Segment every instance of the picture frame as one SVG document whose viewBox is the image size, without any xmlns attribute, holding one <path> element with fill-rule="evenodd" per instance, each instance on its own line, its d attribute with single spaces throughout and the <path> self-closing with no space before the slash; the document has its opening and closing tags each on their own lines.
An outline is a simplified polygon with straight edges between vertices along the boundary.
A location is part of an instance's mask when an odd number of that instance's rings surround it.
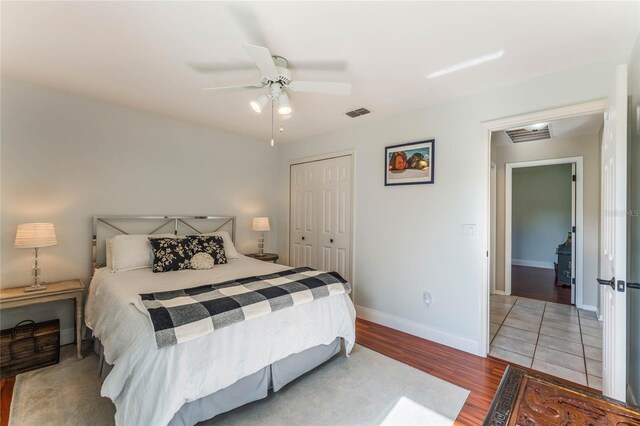
<svg viewBox="0 0 640 426">
<path fill-rule="evenodd" d="M 435 146 L 435 139 L 385 146 L 385 186 L 428 184 L 434 184 Z"/>
</svg>

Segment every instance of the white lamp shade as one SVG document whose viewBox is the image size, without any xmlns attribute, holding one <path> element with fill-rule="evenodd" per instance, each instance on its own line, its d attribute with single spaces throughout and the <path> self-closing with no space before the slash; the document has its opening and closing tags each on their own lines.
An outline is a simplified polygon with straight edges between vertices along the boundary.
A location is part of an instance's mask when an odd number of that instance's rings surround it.
<svg viewBox="0 0 640 426">
<path fill-rule="evenodd" d="M 290 101 L 288 96 L 286 93 L 282 93 L 278 98 L 279 107 L 278 108 L 278 113 L 281 115 L 287 115 L 292 113 L 292 109 Z"/>
<path fill-rule="evenodd" d="M 255 217 L 253 218 L 252 227 L 252 231 L 256 231 L 261 232 L 270 231 L 269 218 L 267 217 Z"/>
<path fill-rule="evenodd" d="M 15 241 L 15 248 L 37 248 L 57 245 L 57 241 L 54 226 L 52 223 L 26 223 L 18 225 Z"/>
</svg>

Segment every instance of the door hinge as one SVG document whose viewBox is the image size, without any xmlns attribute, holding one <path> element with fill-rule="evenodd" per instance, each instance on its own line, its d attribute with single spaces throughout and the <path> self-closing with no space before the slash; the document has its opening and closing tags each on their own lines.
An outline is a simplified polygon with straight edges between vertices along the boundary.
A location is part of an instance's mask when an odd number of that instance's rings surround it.
<svg viewBox="0 0 640 426">
<path fill-rule="evenodd" d="M 576 278 L 571 278 L 571 280 L 572 284 L 576 284 Z"/>
<path fill-rule="evenodd" d="M 576 226 L 573 226 L 572 228 L 572 232 L 575 233 L 576 233 Z"/>
<path fill-rule="evenodd" d="M 486 257 L 489 257 L 489 252 L 487 249 L 486 253 Z"/>
<path fill-rule="evenodd" d="M 572 181 L 576 182 L 577 181 L 577 177 L 574 173 L 574 175 L 572 175 Z"/>
</svg>

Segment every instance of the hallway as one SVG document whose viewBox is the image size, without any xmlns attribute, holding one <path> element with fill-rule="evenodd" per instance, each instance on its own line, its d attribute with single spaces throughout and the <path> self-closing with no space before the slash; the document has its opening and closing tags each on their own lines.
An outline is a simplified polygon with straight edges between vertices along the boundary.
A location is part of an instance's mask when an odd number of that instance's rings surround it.
<svg viewBox="0 0 640 426">
<path fill-rule="evenodd" d="M 571 289 L 555 285 L 555 273 L 552 269 L 538 268 L 514 265 L 512 268 L 512 295 L 550 302 L 571 305 Z"/>
<path fill-rule="evenodd" d="M 602 371 L 602 323 L 596 319 L 595 312 L 585 311 L 571 306 L 513 296 L 490 295 L 490 355 L 497 358 L 600 390 Z"/>
</svg>

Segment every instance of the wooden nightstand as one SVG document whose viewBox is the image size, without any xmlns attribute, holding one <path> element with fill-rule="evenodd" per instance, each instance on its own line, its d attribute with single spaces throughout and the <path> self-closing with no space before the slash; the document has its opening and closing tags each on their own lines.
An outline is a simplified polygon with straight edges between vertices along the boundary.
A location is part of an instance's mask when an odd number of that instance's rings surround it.
<svg viewBox="0 0 640 426">
<path fill-rule="evenodd" d="M 258 253 L 252 253 L 250 254 L 246 254 L 246 256 L 260 260 L 264 261 L 269 262 L 277 263 L 278 258 L 279 260 L 279 255 L 274 253 L 265 253 L 261 256 L 258 255 Z"/>
<path fill-rule="evenodd" d="M 75 299 L 75 329 L 77 353 L 77 358 L 82 359 L 81 345 L 82 343 L 81 333 L 82 327 L 83 307 L 84 285 L 79 279 L 50 283 L 46 283 L 47 288 L 41 291 L 25 292 L 24 287 L 10 288 L 0 290 L 0 309 L 19 307 L 65 299 Z"/>
</svg>

